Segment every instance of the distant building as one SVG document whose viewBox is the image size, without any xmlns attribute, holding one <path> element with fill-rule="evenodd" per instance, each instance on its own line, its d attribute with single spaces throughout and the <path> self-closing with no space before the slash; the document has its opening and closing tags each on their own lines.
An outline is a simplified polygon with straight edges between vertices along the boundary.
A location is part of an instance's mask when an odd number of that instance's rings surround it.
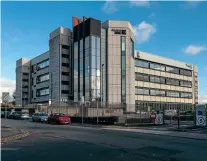
<svg viewBox="0 0 207 161">
<path fill-rule="evenodd" d="M 2 92 L 2 103 L 8 102 L 9 100 L 9 92 Z"/>
</svg>

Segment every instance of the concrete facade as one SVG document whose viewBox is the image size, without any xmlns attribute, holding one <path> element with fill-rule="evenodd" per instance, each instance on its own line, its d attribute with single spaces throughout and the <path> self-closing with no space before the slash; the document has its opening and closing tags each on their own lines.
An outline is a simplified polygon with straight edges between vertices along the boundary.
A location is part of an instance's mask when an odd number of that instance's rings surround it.
<svg viewBox="0 0 207 161">
<path fill-rule="evenodd" d="M 54 105 L 67 105 L 69 101 L 73 95 L 72 84 L 73 84 L 72 73 L 73 65 L 71 59 L 72 61 L 72 33 L 70 29 L 61 27 L 50 33 L 49 48 L 49 53 L 50 65 L 49 69 L 50 73 L 50 95 L 51 103 Z"/>
<path fill-rule="evenodd" d="M 23 107 L 30 102 L 30 70 L 30 60 L 24 58 L 20 58 L 22 59 L 17 60 L 16 65 L 16 106 L 17 108 L 22 107 Z"/>
<path fill-rule="evenodd" d="M 72 56 L 72 35 L 71 30 L 63 27 L 60 27 L 54 31 L 50 33 L 49 46 L 49 51 L 46 52 L 30 60 L 23 58 L 17 60 L 16 65 L 16 101 L 17 107 L 24 107 L 31 103 L 36 105 L 41 104 L 49 104 L 49 99 L 53 105 L 58 105 L 63 106 L 69 104 L 73 98 L 73 82 L 72 75 L 73 71 Z"/>
<path fill-rule="evenodd" d="M 158 109 L 164 107 L 171 109 L 173 108 L 192 109 L 198 102 L 198 70 L 196 66 L 140 51 L 135 51 L 134 47 L 135 41 L 132 26 L 129 21 L 117 21 L 109 20 L 102 23 L 98 20 L 83 17 L 76 26 L 73 26 L 73 30 L 61 27 L 50 33 L 49 42 L 49 51 L 46 52 L 31 60 L 22 58 L 17 61 L 16 70 L 16 98 L 17 106 L 24 107 L 25 104 L 48 104 L 49 99 L 54 106 L 67 106 L 71 102 L 79 102 L 81 96 L 84 96 L 86 101 L 93 102 L 97 101 L 101 102 L 104 109 L 108 103 L 114 107 L 121 107 L 123 112 L 136 112 L 141 108 L 145 108 Z"/>
<path fill-rule="evenodd" d="M 140 103 L 156 104 L 156 106 L 161 106 L 162 103 L 166 108 L 166 106 L 170 109 L 175 109 L 179 107 L 182 109 L 190 109 L 195 106 L 198 102 L 198 69 L 195 65 L 185 63 L 151 54 L 140 51 L 136 51 L 134 57 L 135 59 L 135 76 L 137 72 L 137 76 L 135 79 L 135 88 L 140 89 L 146 89 L 146 93 L 142 94 L 138 91 L 135 94 L 135 102 Z M 139 63 L 142 62 L 150 64 L 147 68 L 143 63 L 140 67 Z M 173 92 L 173 96 L 168 96 L 170 95 L 166 94 L 171 92 Z M 156 91 L 162 91 L 155 94 L 154 92 Z M 187 72 L 183 74 L 183 70 Z M 148 95 L 148 90 L 150 91 Z M 156 66 L 155 68 L 152 66 Z"/>
<path fill-rule="evenodd" d="M 104 40 L 105 45 L 104 49 L 105 53 L 102 52 L 102 62 L 101 63 L 103 67 L 103 72 L 102 70 L 103 78 L 103 86 L 106 88 L 103 88 L 103 103 L 116 104 L 120 104 L 127 103 L 126 111 L 131 112 L 135 111 L 134 102 L 134 65 L 134 61 L 132 53 L 130 53 L 130 41 L 134 41 L 134 36 L 131 24 L 127 21 L 112 21 L 110 20 L 102 23 L 102 28 L 106 30 L 102 32 L 102 40 Z M 126 38 L 124 49 L 125 53 L 123 56 L 122 51 L 122 45 L 121 38 Z M 122 96 L 122 90 L 125 94 L 124 102 Z M 125 65 L 122 65 L 123 58 L 125 62 Z M 126 83 L 122 83 L 124 77 L 125 82 Z M 134 53 L 134 46 L 132 51 Z M 124 72 L 125 76 L 122 75 Z"/>
</svg>

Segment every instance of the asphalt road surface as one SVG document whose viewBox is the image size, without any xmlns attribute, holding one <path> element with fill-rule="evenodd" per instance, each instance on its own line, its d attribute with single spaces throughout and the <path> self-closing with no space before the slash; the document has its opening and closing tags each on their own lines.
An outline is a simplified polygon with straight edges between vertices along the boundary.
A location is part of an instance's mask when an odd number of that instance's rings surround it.
<svg viewBox="0 0 207 161">
<path fill-rule="evenodd" d="M 2 145 L 1 153 L 2 161 L 62 161 L 60 160 L 69 161 L 138 161 L 206 161 L 207 157 L 207 141 L 201 140 L 189 139 L 159 135 L 137 133 L 108 130 L 98 127 L 83 127 L 68 125 L 52 125 L 37 123 L 26 121 L 7 120 L 6 125 L 30 131 L 33 134 L 23 139 L 9 142 Z M 5 119 L 1 119 L 3 125 L 4 123 Z"/>
</svg>

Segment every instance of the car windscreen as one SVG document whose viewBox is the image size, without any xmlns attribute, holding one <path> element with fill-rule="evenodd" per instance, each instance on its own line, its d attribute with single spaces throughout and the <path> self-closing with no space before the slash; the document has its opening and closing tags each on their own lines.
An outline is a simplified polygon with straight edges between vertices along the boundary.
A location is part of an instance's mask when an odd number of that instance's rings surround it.
<svg viewBox="0 0 207 161">
<path fill-rule="evenodd" d="M 55 114 L 58 116 L 67 116 L 65 114 L 59 113 L 60 114 Z"/>
<path fill-rule="evenodd" d="M 27 112 L 22 112 L 21 114 L 26 115 L 30 114 Z"/>
<path fill-rule="evenodd" d="M 44 113 L 40 113 L 39 116 L 48 116 L 48 115 Z"/>
</svg>

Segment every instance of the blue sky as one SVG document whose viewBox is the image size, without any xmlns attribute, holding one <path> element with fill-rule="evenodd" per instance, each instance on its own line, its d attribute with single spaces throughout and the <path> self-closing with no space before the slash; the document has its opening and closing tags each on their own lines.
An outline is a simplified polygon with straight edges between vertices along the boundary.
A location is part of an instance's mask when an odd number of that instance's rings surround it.
<svg viewBox="0 0 207 161">
<path fill-rule="evenodd" d="M 207 2 L 150 2 L 146 1 L 144 2 L 2 2 L 2 52 L 2 73 L 1 78 L 8 83 L 10 80 L 14 85 L 15 75 L 15 70 L 16 60 L 22 57 L 32 58 L 48 50 L 48 41 L 49 33 L 60 26 L 71 28 L 72 16 L 83 17 L 81 16 L 93 17 L 104 21 L 109 19 L 116 20 L 129 20 L 135 29 L 136 39 L 136 49 L 141 50 L 159 55 L 194 64 L 198 66 L 199 70 L 199 95 L 203 97 L 207 100 L 207 24 L 206 14 Z"/>
</svg>

